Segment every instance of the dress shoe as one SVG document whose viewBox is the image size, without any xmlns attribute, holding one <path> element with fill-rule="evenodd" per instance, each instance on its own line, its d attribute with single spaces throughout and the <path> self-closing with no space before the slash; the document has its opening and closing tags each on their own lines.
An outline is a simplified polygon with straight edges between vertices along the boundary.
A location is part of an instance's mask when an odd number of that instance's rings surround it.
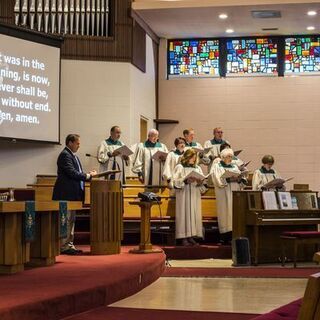
<svg viewBox="0 0 320 320">
<path fill-rule="evenodd" d="M 188 242 L 193 246 L 199 246 L 199 243 L 195 241 L 191 236 L 189 239 L 188 237 Z"/>
<path fill-rule="evenodd" d="M 79 250 L 78 250 L 70 248 L 62 251 L 61 252 L 60 254 L 65 255 L 78 255 L 83 251 Z"/>
<path fill-rule="evenodd" d="M 182 246 L 191 246 L 191 244 L 186 238 L 181 240 L 183 241 L 181 242 Z"/>
</svg>

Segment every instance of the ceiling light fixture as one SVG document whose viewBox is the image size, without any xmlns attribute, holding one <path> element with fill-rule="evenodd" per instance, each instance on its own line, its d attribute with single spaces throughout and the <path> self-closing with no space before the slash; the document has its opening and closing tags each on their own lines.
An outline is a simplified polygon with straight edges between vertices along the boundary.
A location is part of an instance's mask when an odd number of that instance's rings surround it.
<svg viewBox="0 0 320 320">
<path fill-rule="evenodd" d="M 228 18 L 228 15 L 225 13 L 221 13 L 219 16 L 219 18 L 223 20 Z"/>
<path fill-rule="evenodd" d="M 310 16 L 314 16 L 317 15 L 317 12 L 313 10 L 311 10 L 306 13 Z"/>
<path fill-rule="evenodd" d="M 309 31 L 315 30 L 315 27 L 313 26 L 308 26 L 307 29 Z"/>
<path fill-rule="evenodd" d="M 226 33 L 233 33 L 235 31 L 232 29 L 228 29 L 227 28 Z"/>
</svg>

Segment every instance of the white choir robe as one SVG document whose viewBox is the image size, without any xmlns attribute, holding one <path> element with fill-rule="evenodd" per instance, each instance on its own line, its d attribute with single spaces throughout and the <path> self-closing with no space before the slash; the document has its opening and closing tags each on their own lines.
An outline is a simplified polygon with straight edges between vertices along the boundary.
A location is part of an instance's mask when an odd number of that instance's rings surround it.
<svg viewBox="0 0 320 320">
<path fill-rule="evenodd" d="M 196 182 L 187 185 L 184 181 L 186 177 L 190 172 L 195 171 L 203 174 L 201 169 L 199 166 L 191 167 L 185 167 L 179 163 L 175 168 L 173 176 L 173 181 L 175 189 L 176 199 L 175 224 L 176 228 L 176 239 L 179 239 L 193 237 L 203 237 L 202 215 L 201 202 L 201 190 L 203 186 L 198 186 Z"/>
<path fill-rule="evenodd" d="M 204 148 L 207 148 L 212 147 L 204 156 L 204 164 L 208 165 L 208 171 L 209 173 L 213 170 L 212 169 L 214 163 L 214 159 L 220 156 L 220 148 L 221 144 L 225 143 L 229 143 L 228 141 L 224 140 L 219 140 L 219 141 L 213 138 L 214 139 L 208 140 L 204 143 Z M 212 177 L 210 176 L 208 179 L 208 183 L 209 185 L 213 185 Z M 213 160 L 211 159 L 212 157 L 213 159 Z"/>
<path fill-rule="evenodd" d="M 252 181 L 252 190 L 257 191 L 261 191 L 262 187 L 267 183 L 277 178 L 281 178 L 277 171 L 273 169 L 269 170 L 269 173 L 264 167 L 260 167 L 262 168 L 255 170 Z"/>
<path fill-rule="evenodd" d="M 242 178 L 244 179 L 244 182 L 239 184 L 241 191 L 247 184 L 247 180 L 249 176 L 249 172 L 247 168 L 248 167 L 244 167 L 245 174 L 242 174 Z M 240 169 L 244 163 L 241 159 L 233 155 L 232 164 L 234 164 Z M 213 164 L 218 163 L 222 160 L 220 159 L 222 158 L 218 157 L 213 160 Z M 210 172 L 212 174 L 213 169 L 213 165 Z"/>
<path fill-rule="evenodd" d="M 194 147 L 199 149 L 203 149 L 202 145 L 200 143 L 196 142 L 192 142 L 190 143 L 186 143 L 185 148 L 185 150 L 187 150 L 191 148 L 195 148 Z"/>
<path fill-rule="evenodd" d="M 189 149 L 194 148 L 203 149 L 202 145 L 200 143 L 196 142 L 192 142 L 190 143 L 186 143 L 185 150 L 185 151 Z M 210 160 L 206 155 L 202 154 L 201 158 L 199 154 L 198 159 L 198 163 L 200 164 L 209 165 L 210 161 Z"/>
<path fill-rule="evenodd" d="M 153 144 L 147 140 L 146 142 L 138 144 L 134 158 L 134 161 L 132 169 L 133 173 L 139 174 L 143 177 L 145 185 L 165 185 L 163 178 L 163 172 L 164 162 L 152 159 L 152 156 L 158 151 L 168 152 L 167 147 L 163 144 L 159 142 Z"/>
<path fill-rule="evenodd" d="M 103 141 L 102 141 L 98 149 L 98 153 L 97 157 L 100 164 L 100 172 L 112 170 L 120 170 L 121 172 L 114 175 L 111 179 L 114 180 L 120 180 L 122 184 L 126 183 L 125 171 L 127 166 L 129 165 L 129 160 L 125 161 L 121 156 L 112 157 L 108 156 L 113 153 L 117 149 L 125 144 L 120 141 L 115 141 L 109 138 Z"/>
<path fill-rule="evenodd" d="M 224 233 L 232 231 L 233 199 L 232 191 L 240 191 L 240 186 L 238 182 L 229 182 L 221 176 L 227 171 L 234 173 L 236 177 L 241 173 L 238 167 L 234 164 L 227 166 L 225 166 L 220 162 L 214 164 L 212 170 L 212 177 L 215 188 L 215 192 L 217 204 L 217 208 L 218 224 L 220 233 Z"/>
<path fill-rule="evenodd" d="M 164 164 L 163 177 L 167 182 L 170 189 L 173 189 L 173 173 L 176 166 L 178 164 L 183 153 L 180 153 L 177 149 L 169 152 L 169 153 Z"/>
</svg>

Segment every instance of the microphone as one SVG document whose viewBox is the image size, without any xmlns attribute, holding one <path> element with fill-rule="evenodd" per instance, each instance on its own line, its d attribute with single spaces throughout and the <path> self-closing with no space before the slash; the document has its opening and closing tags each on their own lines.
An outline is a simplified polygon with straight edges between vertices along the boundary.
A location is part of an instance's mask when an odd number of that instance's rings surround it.
<svg viewBox="0 0 320 320">
<path fill-rule="evenodd" d="M 88 153 L 86 153 L 85 156 L 90 157 L 97 159 L 98 159 L 97 156 L 94 156 Z"/>
</svg>

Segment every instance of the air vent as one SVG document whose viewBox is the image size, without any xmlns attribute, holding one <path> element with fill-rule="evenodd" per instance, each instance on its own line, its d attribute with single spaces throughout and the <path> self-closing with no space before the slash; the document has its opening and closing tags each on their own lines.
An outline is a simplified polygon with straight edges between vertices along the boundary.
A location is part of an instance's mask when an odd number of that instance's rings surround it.
<svg viewBox="0 0 320 320">
<path fill-rule="evenodd" d="M 272 10 L 255 10 L 250 12 L 253 18 L 260 19 L 280 18 L 281 18 L 281 13 L 280 11 Z"/>
<path fill-rule="evenodd" d="M 277 31 L 280 29 L 276 27 L 273 28 L 262 28 L 262 31 Z"/>
</svg>

